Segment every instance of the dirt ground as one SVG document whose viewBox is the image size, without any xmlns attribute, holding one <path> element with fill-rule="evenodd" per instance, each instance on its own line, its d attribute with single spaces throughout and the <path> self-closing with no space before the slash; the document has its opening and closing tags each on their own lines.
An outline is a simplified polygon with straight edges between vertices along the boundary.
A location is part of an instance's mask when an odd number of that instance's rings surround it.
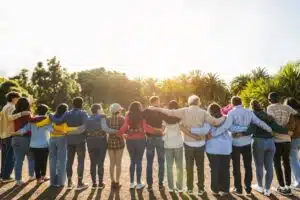
<svg viewBox="0 0 300 200">
<path fill-rule="evenodd" d="M 63 200 L 61 199 L 84 200 L 101 199 L 108 200 L 119 199 L 124 200 L 135 199 L 142 200 L 155 199 L 160 200 L 173 199 L 177 200 L 184 199 L 182 200 L 197 199 L 222 199 L 222 198 L 217 198 L 211 195 L 210 190 L 210 171 L 208 163 L 206 158 L 205 165 L 205 188 L 208 194 L 201 198 L 196 196 L 188 196 L 187 194 L 179 195 L 170 195 L 166 188 L 165 192 L 160 192 L 157 185 L 154 184 L 154 191 L 150 193 L 145 189 L 143 191 L 129 190 L 129 159 L 127 151 L 125 149 L 123 159 L 121 180 L 122 188 L 117 192 L 110 189 L 109 166 L 109 159 L 107 154 L 105 165 L 105 179 L 106 187 L 103 191 L 99 190 L 92 190 L 91 188 L 78 192 L 74 190 L 69 191 L 65 189 L 58 189 L 49 187 L 49 181 L 37 186 L 35 181 L 28 183 L 23 187 L 16 187 L 14 182 L 6 184 L 0 183 L 0 200 L 8 200 L 12 199 L 17 200 L 35 199 L 44 200 Z M 255 192 L 254 191 L 252 197 L 238 197 L 233 195 L 223 199 L 243 199 L 241 200 L 251 199 L 255 200 L 266 199 L 280 200 L 289 199 L 300 199 L 300 193 L 294 193 L 294 197 L 287 198 L 275 193 L 269 198 Z M 90 164 L 88 154 L 86 154 L 84 181 L 91 183 L 91 180 L 89 172 L 89 166 Z M 25 161 L 23 168 L 23 175 L 24 181 L 28 179 L 27 161 Z M 143 173 L 143 181 L 146 182 L 145 178 L 146 176 L 146 159 L 144 154 Z M 154 181 L 157 182 L 157 161 L 154 164 Z M 75 162 L 74 167 L 74 172 L 73 179 L 76 180 L 76 168 L 77 164 Z M 277 187 L 277 183 L 275 173 L 274 176 L 273 187 Z M 165 184 L 167 187 L 167 182 L 165 177 Z M 231 185 L 233 184 L 233 180 L 231 177 Z M 253 182 L 255 182 L 255 173 Z M 195 193 L 197 192 L 195 188 Z"/>
</svg>

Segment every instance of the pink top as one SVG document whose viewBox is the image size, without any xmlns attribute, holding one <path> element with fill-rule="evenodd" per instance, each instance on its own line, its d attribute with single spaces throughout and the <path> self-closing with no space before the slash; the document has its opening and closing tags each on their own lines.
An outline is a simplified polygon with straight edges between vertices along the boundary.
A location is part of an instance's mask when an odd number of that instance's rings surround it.
<svg viewBox="0 0 300 200">
<path fill-rule="evenodd" d="M 143 120 L 141 122 L 141 127 L 139 128 L 134 129 L 130 128 L 130 122 L 128 114 L 126 114 L 124 122 L 121 128 L 120 129 L 119 133 L 122 134 L 127 134 L 127 140 L 136 139 L 141 139 L 145 138 L 146 132 L 152 134 L 150 133 L 155 133 L 154 129 L 145 122 L 147 121 Z"/>
<path fill-rule="evenodd" d="M 227 116 L 229 112 L 233 109 L 233 105 L 232 104 L 228 104 L 228 105 L 222 108 L 221 111 L 221 112 L 223 116 Z"/>
</svg>

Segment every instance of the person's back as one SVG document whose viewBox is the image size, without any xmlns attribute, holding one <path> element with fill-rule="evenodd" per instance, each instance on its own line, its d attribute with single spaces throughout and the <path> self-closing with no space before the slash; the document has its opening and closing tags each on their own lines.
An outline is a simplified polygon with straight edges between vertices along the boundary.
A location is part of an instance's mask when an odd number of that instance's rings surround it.
<svg viewBox="0 0 300 200">
<path fill-rule="evenodd" d="M 180 124 L 180 119 L 179 119 L 175 117 L 170 117 L 166 118 L 163 124 L 164 124 L 164 144 L 165 148 L 179 148 L 183 146 L 183 135 L 181 131 Z"/>
</svg>

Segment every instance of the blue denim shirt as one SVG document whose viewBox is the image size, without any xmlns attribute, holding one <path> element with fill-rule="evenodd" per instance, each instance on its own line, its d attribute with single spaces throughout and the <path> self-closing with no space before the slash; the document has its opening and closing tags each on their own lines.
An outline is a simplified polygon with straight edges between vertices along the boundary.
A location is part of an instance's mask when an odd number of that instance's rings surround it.
<svg viewBox="0 0 300 200">
<path fill-rule="evenodd" d="M 250 110 L 244 108 L 240 105 L 241 106 L 236 106 L 229 112 L 226 120 L 224 124 L 227 124 L 228 128 L 232 125 L 238 125 L 244 127 L 249 127 L 250 123 L 252 123 L 256 125 L 269 132 L 272 132 L 272 129 L 266 123 L 261 120 Z M 249 135 L 250 136 L 245 136 L 238 138 L 233 138 L 233 143 L 232 141 L 233 146 L 243 146 L 250 145 L 252 140 L 251 136 Z M 234 131 L 230 133 L 233 134 L 238 133 Z"/>
<path fill-rule="evenodd" d="M 33 123 L 28 123 L 21 129 L 18 132 L 22 135 L 28 132 L 29 131 L 31 131 L 30 146 L 32 148 L 47 148 L 49 147 L 49 143 L 50 133 L 52 130 L 52 124 L 40 127 L 37 126 Z"/>
</svg>

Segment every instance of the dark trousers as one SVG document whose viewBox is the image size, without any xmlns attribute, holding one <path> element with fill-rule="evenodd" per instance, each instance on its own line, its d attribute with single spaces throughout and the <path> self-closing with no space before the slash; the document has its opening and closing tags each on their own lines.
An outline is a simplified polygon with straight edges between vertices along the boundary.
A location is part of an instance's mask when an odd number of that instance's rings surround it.
<svg viewBox="0 0 300 200">
<path fill-rule="evenodd" d="M 133 183 L 134 183 L 134 176 L 136 170 L 136 179 L 138 184 L 142 183 L 141 182 L 142 170 L 142 161 L 146 144 L 144 143 L 146 143 L 145 139 L 133 139 L 131 140 L 127 140 L 127 148 L 129 153 L 130 159 L 130 182 Z"/>
<path fill-rule="evenodd" d="M 146 145 L 147 153 L 146 151 L 147 163 L 147 171 L 146 169 L 147 183 L 148 185 L 152 185 L 153 183 L 153 163 L 155 154 L 155 150 L 156 150 L 158 162 L 159 167 L 158 172 L 159 185 L 163 185 L 164 175 L 164 171 L 165 153 L 164 142 L 162 137 L 149 137 L 148 136 Z"/>
<path fill-rule="evenodd" d="M 11 176 L 14 166 L 14 156 L 13 149 L 11 143 L 11 137 L 3 139 L 1 139 L 1 172 L 0 177 L 3 179 L 7 179 Z"/>
<path fill-rule="evenodd" d="M 104 170 L 104 163 L 106 155 L 107 149 L 107 142 L 106 138 L 100 141 L 99 142 L 99 146 L 93 148 L 88 146 L 88 150 L 90 158 L 90 172 L 92 179 L 93 184 L 97 183 L 96 182 L 96 175 L 97 169 L 98 167 L 98 172 L 99 184 L 102 184 L 103 182 Z"/>
<path fill-rule="evenodd" d="M 234 179 L 234 185 L 238 192 L 242 192 L 241 176 L 240 163 L 240 158 L 242 154 L 243 160 L 245 171 L 245 176 L 244 180 L 245 188 L 246 192 L 251 192 L 251 184 L 253 176 L 252 171 L 252 160 L 251 145 L 247 145 L 245 146 L 240 146 L 242 147 L 234 146 L 233 145 L 232 154 L 233 173 Z"/>
<path fill-rule="evenodd" d="M 284 142 L 280 143 L 275 143 L 276 149 L 275 155 L 274 158 L 274 166 L 278 181 L 279 185 L 282 187 L 286 186 L 284 185 L 290 186 L 291 184 L 291 173 L 290 158 L 291 142 Z M 283 175 L 282 166 L 282 160 L 283 162 L 284 170 L 285 174 Z M 284 177 L 285 175 L 285 180 L 284 182 Z"/>
<path fill-rule="evenodd" d="M 217 193 L 220 191 L 225 192 L 229 192 L 230 180 L 229 167 L 230 169 L 230 155 L 221 155 L 207 154 L 210 163 L 211 173 L 211 190 L 216 193 Z"/>
<path fill-rule="evenodd" d="M 67 158 L 68 156 L 67 163 L 67 176 L 70 180 L 71 178 L 73 173 L 72 168 L 74 162 L 75 154 L 77 154 L 78 163 L 77 170 L 78 178 L 81 179 L 83 178 L 84 166 L 85 154 L 86 148 L 86 144 L 84 143 L 79 143 L 81 144 L 68 145 L 67 149 Z"/>
<path fill-rule="evenodd" d="M 49 150 L 48 148 L 30 148 L 31 152 L 33 153 L 33 157 L 35 162 L 35 167 L 34 167 L 37 180 L 38 179 L 45 176 L 46 175 L 47 163 L 48 158 Z"/>
<path fill-rule="evenodd" d="M 187 173 L 187 186 L 188 190 L 193 190 L 193 186 L 194 178 L 193 176 L 194 172 L 194 163 L 196 163 L 198 180 L 198 186 L 199 190 L 203 190 L 204 188 L 204 153 L 205 147 L 191 147 L 185 144 L 184 146 L 185 148 L 186 169 Z"/>
</svg>

